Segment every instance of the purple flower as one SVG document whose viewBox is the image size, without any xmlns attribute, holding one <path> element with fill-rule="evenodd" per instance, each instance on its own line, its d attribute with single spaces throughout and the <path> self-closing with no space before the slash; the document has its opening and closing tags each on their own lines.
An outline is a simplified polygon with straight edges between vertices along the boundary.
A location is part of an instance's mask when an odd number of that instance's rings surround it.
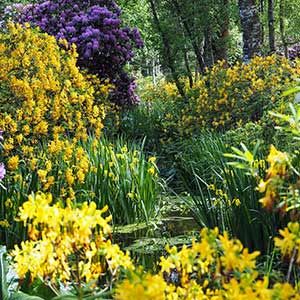
<svg viewBox="0 0 300 300">
<path fill-rule="evenodd" d="M 28 9 L 25 8 L 21 16 L 17 21 L 22 23 L 30 21 L 33 25 L 37 25 L 45 32 L 56 37 L 57 39 L 64 38 L 70 43 L 75 43 L 79 54 L 78 63 L 79 67 L 88 69 L 92 73 L 97 74 L 101 80 L 109 79 L 115 86 L 115 90 L 111 96 L 111 101 L 120 105 L 128 105 L 138 103 L 138 98 L 135 94 L 135 87 L 134 80 L 124 72 L 124 68 L 134 55 L 133 49 L 142 47 L 143 43 L 139 31 L 135 28 L 122 27 L 122 23 L 120 18 L 121 10 L 113 0 L 92 0 L 88 1 L 76 0 L 52 0 L 34 4 Z"/>
<path fill-rule="evenodd" d="M 0 180 L 1 182 L 4 178 L 6 173 L 5 167 L 3 163 L 0 163 Z"/>
</svg>

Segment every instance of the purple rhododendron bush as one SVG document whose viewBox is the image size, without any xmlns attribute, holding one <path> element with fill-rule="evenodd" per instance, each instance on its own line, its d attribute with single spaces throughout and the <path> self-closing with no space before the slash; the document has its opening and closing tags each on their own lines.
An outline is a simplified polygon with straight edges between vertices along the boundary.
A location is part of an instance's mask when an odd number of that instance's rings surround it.
<svg viewBox="0 0 300 300">
<path fill-rule="evenodd" d="M 143 44 L 138 30 L 126 27 L 122 27 L 121 18 L 121 10 L 114 1 L 106 0 L 82 1 L 74 0 L 52 0 L 26 6 L 18 20 L 22 23 L 27 22 L 40 27 L 42 31 L 54 36 L 59 40 L 64 39 L 71 43 L 76 44 L 79 56 L 78 61 L 79 67 L 86 68 L 92 73 L 97 75 L 103 80 L 109 80 L 115 87 L 111 96 L 111 101 L 119 105 L 130 105 L 138 103 L 139 99 L 135 93 L 136 85 L 134 79 L 124 71 L 124 67 L 134 56 L 133 47 L 141 48 Z"/>
</svg>

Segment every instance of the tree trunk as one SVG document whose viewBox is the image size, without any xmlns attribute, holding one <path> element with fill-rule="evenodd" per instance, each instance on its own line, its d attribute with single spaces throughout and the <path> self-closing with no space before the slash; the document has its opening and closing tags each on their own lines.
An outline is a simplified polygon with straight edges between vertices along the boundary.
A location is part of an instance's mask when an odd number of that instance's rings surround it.
<svg viewBox="0 0 300 300">
<path fill-rule="evenodd" d="M 186 34 L 189 39 L 191 43 L 200 68 L 201 73 L 204 73 L 205 69 L 205 64 L 202 52 L 202 48 L 201 47 L 196 41 L 195 37 L 193 37 L 192 31 L 190 27 L 189 23 L 184 16 L 181 9 L 180 5 L 177 0 L 172 0 L 172 3 L 175 9 L 177 14 L 181 21 L 186 32 Z"/>
<path fill-rule="evenodd" d="M 286 58 L 288 58 L 288 46 L 286 41 L 285 32 L 285 25 L 284 21 L 285 17 L 285 0 L 280 0 L 279 5 L 279 15 L 280 31 L 281 39 L 284 49 L 284 53 Z"/>
<path fill-rule="evenodd" d="M 230 22 L 229 13 L 229 0 L 223 0 L 223 4 L 222 8 L 221 19 L 218 23 L 219 23 L 220 28 L 217 39 L 213 41 L 214 55 L 215 61 L 219 60 L 223 60 L 227 62 L 228 59 L 227 54 L 227 46 L 229 34 L 229 26 Z"/>
<path fill-rule="evenodd" d="M 206 66 L 211 67 L 214 63 L 214 57 L 213 46 L 212 37 L 211 28 L 208 24 L 205 29 L 204 36 L 205 40 L 204 41 L 204 57 Z"/>
<path fill-rule="evenodd" d="M 187 73 L 187 75 L 189 79 L 189 85 L 191 89 L 193 86 L 193 78 L 192 73 L 191 71 L 189 62 L 187 49 L 184 49 L 184 60 Z"/>
<path fill-rule="evenodd" d="M 264 24 L 265 23 L 261 22 L 261 44 L 263 45 L 265 41 L 265 31 Z M 265 11 L 265 0 L 260 0 L 260 15 L 263 16 Z"/>
<path fill-rule="evenodd" d="M 175 83 L 177 88 L 180 95 L 185 99 L 185 93 L 182 85 L 180 82 L 178 74 L 176 71 L 175 63 L 174 58 L 172 55 L 172 53 L 169 39 L 166 33 L 163 29 L 160 22 L 156 8 L 154 0 L 150 0 L 150 6 L 152 11 L 154 23 L 157 28 L 158 32 L 160 35 L 162 40 L 163 46 L 163 51 L 164 59 L 166 60 L 168 68 L 170 69 L 172 77 Z"/>
<path fill-rule="evenodd" d="M 275 40 L 275 27 L 274 22 L 275 24 L 274 15 L 274 0 L 268 0 L 268 19 L 269 37 L 269 42 L 270 52 L 273 53 L 276 51 Z"/>
<path fill-rule="evenodd" d="M 239 7 L 241 24 L 243 35 L 243 51 L 244 61 L 249 61 L 253 57 L 260 54 L 261 48 L 261 24 L 258 11 L 255 0 L 239 0 Z"/>
</svg>

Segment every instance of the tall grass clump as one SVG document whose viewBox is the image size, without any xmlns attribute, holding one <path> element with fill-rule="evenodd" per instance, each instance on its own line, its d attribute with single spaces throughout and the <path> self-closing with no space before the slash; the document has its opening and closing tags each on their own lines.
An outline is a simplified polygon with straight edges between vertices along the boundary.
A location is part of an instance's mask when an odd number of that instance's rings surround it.
<svg viewBox="0 0 300 300">
<path fill-rule="evenodd" d="M 156 158 L 152 157 L 147 158 L 142 151 L 142 145 L 125 143 L 122 139 L 116 140 L 112 143 L 103 136 L 101 139 L 90 138 L 85 142 L 74 142 L 66 140 L 56 149 L 53 144 L 40 144 L 32 159 L 21 159 L 16 163 L 16 157 L 11 157 L 8 161 L 8 175 L 4 179 L 3 184 L 8 188 L 0 190 L 0 213 L 6 225 L 1 230 L 1 236 L 9 245 L 12 240 L 21 241 L 24 237 L 24 232 L 15 220 L 19 206 L 23 204 L 31 193 L 39 191 L 50 193 L 60 202 L 67 203 L 75 201 L 79 203 L 94 201 L 98 207 L 109 206 L 110 212 L 113 216 L 113 223 L 119 225 L 148 222 L 155 218 L 159 208 L 159 194 L 161 190 L 161 182 L 155 162 Z"/>
<path fill-rule="evenodd" d="M 228 164 L 228 159 L 223 154 L 229 151 L 228 147 L 220 136 L 209 133 L 205 133 L 194 139 L 185 141 L 182 147 L 183 150 L 179 164 L 181 178 L 185 184 L 188 195 L 184 197 L 196 220 L 201 226 L 213 228 L 216 226 L 223 230 L 229 231 L 232 235 L 238 237 L 246 245 L 251 249 L 256 249 L 264 253 L 268 250 L 270 237 L 274 235 L 280 223 L 277 214 L 271 215 L 264 211 L 259 202 L 260 196 L 256 187 L 258 182 L 249 174 Z M 258 151 L 256 159 L 259 172 L 262 173 L 265 167 L 265 161 L 258 158 L 262 155 Z"/>
<path fill-rule="evenodd" d="M 161 184 L 158 174 L 158 169 L 155 163 L 157 159 L 152 156 L 147 159 L 142 150 L 144 146 L 137 144 L 130 144 L 119 138 L 112 143 L 107 138 L 101 138 L 100 142 L 95 144 L 95 142 L 91 141 L 85 144 L 85 148 L 89 156 L 91 165 L 93 166 L 92 170 L 87 177 L 84 189 L 91 189 L 97 199 L 97 203 L 100 207 L 106 204 L 109 205 L 111 212 L 114 217 L 114 222 L 118 224 L 131 224 L 135 222 L 148 222 L 156 215 L 158 207 L 158 201 Z"/>
</svg>

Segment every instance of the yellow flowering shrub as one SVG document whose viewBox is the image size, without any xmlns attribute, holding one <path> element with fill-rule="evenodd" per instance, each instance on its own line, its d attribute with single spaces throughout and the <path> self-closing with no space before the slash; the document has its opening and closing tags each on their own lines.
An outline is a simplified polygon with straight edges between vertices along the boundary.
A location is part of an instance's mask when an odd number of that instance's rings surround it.
<svg viewBox="0 0 300 300">
<path fill-rule="evenodd" d="M 265 180 L 261 179 L 258 188 L 259 191 L 264 194 L 260 201 L 264 207 L 270 210 L 279 210 L 284 214 L 289 213 L 290 218 L 295 221 L 299 220 L 300 213 L 299 198 L 299 178 L 295 180 L 293 177 L 294 173 L 299 174 L 292 165 L 292 157 L 294 156 L 289 153 L 279 151 L 272 145 L 267 159 L 269 166 Z M 282 255 L 285 258 L 291 259 L 292 264 L 295 263 L 300 266 L 300 222 L 290 222 L 286 228 L 279 230 L 281 237 L 275 237 L 275 246 L 279 248 Z"/>
<path fill-rule="evenodd" d="M 105 111 L 99 95 L 96 102 L 95 97 L 95 90 L 92 85 L 93 80 L 89 80 L 76 66 L 77 55 L 75 46 L 63 49 L 58 45 L 54 37 L 47 35 L 29 27 L 11 23 L 8 27 L 8 31 L 0 34 L 0 67 L 1 71 L 0 78 L 0 127 L 4 132 L 6 139 L 4 145 L 4 150 L 7 155 L 17 148 L 35 146 L 43 138 L 56 140 L 60 136 L 71 136 L 77 139 L 86 139 L 88 132 L 94 132 L 98 137 L 102 129 Z M 97 87 L 97 92 L 103 90 L 103 101 L 110 88 Z"/>
<path fill-rule="evenodd" d="M 287 59 L 273 55 L 268 57 L 256 57 L 247 64 L 241 63 L 237 63 L 233 66 L 229 68 L 224 68 L 223 62 L 219 62 L 213 66 L 211 70 L 204 76 L 197 81 L 194 88 L 186 91 L 189 96 L 188 104 L 183 108 L 181 116 L 181 126 L 185 132 L 190 132 L 195 127 L 199 129 L 206 127 L 221 129 L 226 129 L 236 125 L 241 125 L 251 121 L 257 121 L 270 109 L 279 101 L 282 93 L 291 82 L 293 82 L 295 76 L 300 76 L 299 61 L 292 65 Z"/>
<path fill-rule="evenodd" d="M 4 239 L 9 246 L 16 242 L 20 242 L 20 229 L 15 220 L 19 206 L 27 200 L 27 195 L 40 191 L 51 193 L 54 198 L 66 203 L 70 201 L 81 203 L 88 201 L 94 201 L 98 208 L 108 205 L 115 224 L 130 224 L 138 222 L 149 222 L 156 216 L 160 202 L 159 194 L 161 181 L 155 161 L 155 157 L 146 158 L 139 145 L 130 145 L 122 141 L 115 141 L 114 145 L 103 137 L 99 138 L 90 137 L 86 142 L 59 138 L 52 141 L 41 143 L 30 150 L 23 157 L 11 156 L 8 160 L 8 175 L 5 179 L 6 192 L 0 193 L 0 200 L 3 204 L 0 209 L 1 218 L 5 219 L 9 225 L 7 230 L 0 230 L 0 239 Z M 31 147 L 22 146 L 24 152 Z M 11 201 L 6 205 L 8 197 Z"/>
<path fill-rule="evenodd" d="M 269 154 L 266 159 L 267 166 L 264 179 L 257 170 L 257 166 L 253 165 L 254 155 L 242 144 L 244 152 L 234 148 L 235 155 L 228 156 L 239 160 L 239 162 L 232 162 L 233 165 L 237 163 L 241 168 L 246 170 L 256 178 L 258 185 L 257 190 L 264 195 L 260 200 L 263 207 L 275 214 L 279 212 L 281 216 L 285 216 L 289 222 L 286 228 L 279 230 L 279 236 L 274 239 L 275 246 L 280 252 L 284 260 L 288 261 L 289 265 L 287 276 L 289 281 L 293 267 L 296 273 L 300 271 L 300 225 L 299 221 L 300 213 L 299 189 L 300 187 L 299 182 L 300 171 L 299 173 L 300 152 L 292 149 L 299 144 L 295 141 L 299 140 L 300 133 L 299 118 L 300 108 L 290 104 L 291 114 L 287 115 L 276 113 L 271 113 L 283 121 L 283 125 L 277 127 L 281 132 L 285 132 L 290 139 L 294 141 L 292 146 L 288 145 L 285 152 L 279 150 L 273 145 L 270 146 Z"/>
<path fill-rule="evenodd" d="M 58 284 L 59 281 L 73 284 L 79 287 L 83 284 L 92 283 L 96 286 L 99 279 L 108 274 L 112 276 L 116 277 L 121 268 L 131 269 L 133 266 L 128 253 L 125 253 L 120 250 L 119 246 L 112 243 L 109 237 L 111 230 L 109 223 L 111 220 L 111 216 L 103 217 L 103 214 L 107 211 L 108 207 L 98 210 L 94 202 L 89 203 L 85 202 L 79 208 L 70 202 L 65 206 L 58 202 L 52 205 L 52 194 L 36 193 L 38 194 L 29 196 L 28 201 L 24 203 L 20 209 L 19 217 L 19 221 L 24 223 L 28 228 L 28 232 L 29 240 L 22 242 L 20 247 L 16 245 L 12 253 L 16 270 L 22 280 L 28 273 L 32 280 L 39 277 L 45 280 L 50 280 L 52 284 Z"/>
<path fill-rule="evenodd" d="M 152 117 L 160 125 L 155 126 L 156 135 L 161 137 L 165 141 L 174 137 L 192 135 L 204 129 L 214 129 L 221 130 L 234 128 L 250 122 L 255 122 L 261 119 L 264 114 L 275 107 L 281 106 L 281 96 L 286 87 L 293 82 L 294 78 L 300 75 L 299 61 L 291 63 L 285 58 L 273 55 L 266 57 L 256 57 L 247 64 L 243 63 L 238 63 L 228 68 L 224 67 L 224 62 L 218 62 L 202 76 L 195 80 L 194 86 L 190 89 L 188 78 L 181 78 L 187 98 L 183 100 L 178 93 L 175 84 L 162 80 L 157 85 L 147 82 L 143 83 L 140 94 L 144 102 L 144 111 L 150 110 L 149 122 L 153 123 Z M 136 131 L 138 126 L 135 124 Z"/>
<path fill-rule="evenodd" d="M 282 230 L 279 230 L 281 237 L 276 237 L 275 240 L 275 244 L 280 250 L 283 257 L 286 258 L 293 259 L 299 266 L 300 264 L 300 224 L 299 222 L 291 223 L 293 222 L 289 223 L 287 227 Z"/>
<path fill-rule="evenodd" d="M 165 292 L 168 286 L 162 276 L 158 275 L 152 275 L 148 273 L 143 273 L 143 270 L 138 270 L 138 272 L 130 274 L 128 279 L 124 280 L 124 282 L 117 287 L 116 294 L 114 298 L 118 300 L 140 299 L 143 300 L 162 300 L 166 299 L 165 296 Z"/>
<path fill-rule="evenodd" d="M 117 286 L 115 299 L 122 300 L 136 299 L 137 291 L 142 297 L 138 299 L 170 300 L 187 299 L 211 299 L 215 300 L 224 299 L 236 300 L 245 299 L 264 299 L 269 300 L 278 299 L 300 299 L 299 291 L 291 285 L 287 283 L 277 283 L 272 286 L 267 277 L 261 278 L 256 268 L 256 259 L 259 254 L 258 252 L 249 253 L 248 249 L 244 248 L 239 240 L 230 239 L 226 233 L 220 235 L 217 229 L 211 230 L 206 228 L 201 231 L 199 241 L 194 241 L 190 247 L 184 246 L 180 251 L 175 247 L 166 247 L 168 257 L 161 257 L 160 263 L 161 269 L 159 273 L 154 275 L 137 270 Z"/>
<path fill-rule="evenodd" d="M 266 181 L 261 179 L 258 188 L 261 193 L 265 193 L 264 197 L 260 201 L 265 208 L 272 210 L 277 201 L 280 201 L 280 191 L 285 183 L 289 165 L 290 163 L 290 159 L 288 154 L 277 150 L 272 144 L 271 146 L 270 152 L 268 156 L 267 161 L 269 163 L 269 167 L 267 171 Z M 284 210 L 285 210 L 285 207 L 280 207 Z"/>
<path fill-rule="evenodd" d="M 139 91 L 139 95 L 144 102 L 150 103 L 154 102 L 158 99 L 162 99 L 164 101 L 171 101 L 169 100 L 174 99 L 178 98 L 179 94 L 175 84 L 171 82 L 169 82 L 165 79 L 160 79 L 155 85 L 152 81 L 150 82 L 148 78 L 141 80 L 138 83 L 140 87 Z"/>
</svg>

